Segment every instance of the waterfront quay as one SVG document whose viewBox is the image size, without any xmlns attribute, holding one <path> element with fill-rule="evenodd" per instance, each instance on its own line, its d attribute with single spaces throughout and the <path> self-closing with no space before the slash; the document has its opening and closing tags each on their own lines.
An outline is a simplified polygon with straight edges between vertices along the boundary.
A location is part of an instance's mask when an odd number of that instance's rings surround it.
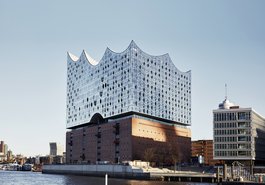
<svg viewBox="0 0 265 185">
<path fill-rule="evenodd" d="M 107 173 L 109 177 L 114 178 L 132 179 L 141 180 L 165 181 L 189 182 L 199 182 L 216 183 L 217 179 L 215 174 L 205 174 L 196 172 L 176 171 L 171 170 L 163 168 L 164 169 L 154 168 L 141 168 L 133 166 L 127 165 L 44 165 L 42 171 L 45 174 L 65 174 L 78 175 L 95 176 L 104 177 Z"/>
<path fill-rule="evenodd" d="M 20 185 L 25 185 L 23 184 L 32 185 L 40 184 L 43 185 L 97 185 L 104 185 L 105 183 L 105 179 L 101 177 L 83 176 L 59 174 L 45 174 L 36 172 L 32 172 L 10 171 L 0 171 L 0 184 L 3 185 L 13 185 L 11 184 Z M 127 179 L 115 178 L 108 178 L 108 185 L 177 185 L 198 185 L 198 183 L 191 182 L 187 183 L 183 182 L 169 182 L 142 180 Z M 208 184 L 210 185 L 210 183 L 203 183 L 203 185 L 207 185 Z"/>
<path fill-rule="evenodd" d="M 264 173 L 257 173 L 249 180 L 241 178 L 235 178 L 233 179 L 222 176 L 224 175 L 220 169 L 220 167 L 217 168 L 217 173 L 214 172 L 214 168 L 211 168 L 211 173 L 208 167 L 208 171 L 200 171 L 196 168 L 189 167 L 181 171 L 176 171 L 164 168 L 142 167 L 138 166 L 118 164 L 97 164 L 93 165 L 83 164 L 78 164 L 74 165 L 72 164 L 70 165 L 44 165 L 42 169 L 42 173 L 47 174 L 61 174 L 85 176 L 100 177 L 105 177 L 106 173 L 110 178 L 126 179 L 143 180 L 175 182 L 185 182 L 208 183 L 220 183 L 224 184 L 237 183 L 246 183 L 250 184 L 260 182 L 258 183 L 264 182 L 265 178 Z M 205 170 L 206 168 L 200 168 Z"/>
</svg>

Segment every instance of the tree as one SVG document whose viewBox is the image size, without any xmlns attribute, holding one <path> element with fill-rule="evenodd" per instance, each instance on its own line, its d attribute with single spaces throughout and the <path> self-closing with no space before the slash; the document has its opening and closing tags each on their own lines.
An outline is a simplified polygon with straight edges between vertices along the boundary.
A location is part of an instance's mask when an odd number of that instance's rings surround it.
<svg viewBox="0 0 265 185">
<path fill-rule="evenodd" d="M 144 160 L 151 163 L 152 162 L 153 162 L 155 154 L 155 149 L 153 148 L 147 148 L 144 152 Z"/>
<path fill-rule="evenodd" d="M 170 143 L 168 148 L 169 148 L 170 157 L 172 161 L 172 162 L 174 165 L 174 173 L 176 170 L 176 163 L 179 162 L 180 158 L 180 156 L 179 152 L 178 147 L 174 146 L 173 147 Z"/>
</svg>

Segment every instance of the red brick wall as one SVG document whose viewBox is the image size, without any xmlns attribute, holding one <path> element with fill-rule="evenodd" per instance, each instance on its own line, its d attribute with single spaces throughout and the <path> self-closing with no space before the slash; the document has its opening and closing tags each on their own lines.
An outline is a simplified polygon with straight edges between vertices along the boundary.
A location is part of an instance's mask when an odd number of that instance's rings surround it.
<svg viewBox="0 0 265 185">
<path fill-rule="evenodd" d="M 213 160 L 213 140 L 199 140 L 197 141 L 192 141 L 192 156 L 195 156 L 193 157 L 200 155 L 204 157 L 204 163 L 207 165 L 216 165 L 214 164 L 221 162 L 217 160 Z"/>
<path fill-rule="evenodd" d="M 127 118 L 127 119 L 111 121 L 107 123 L 96 125 L 87 126 L 80 128 L 67 132 L 66 137 L 66 151 L 67 151 L 66 155 L 66 159 L 67 163 L 72 163 L 81 162 L 82 160 L 81 156 L 84 154 L 85 158 L 83 162 L 88 162 L 95 163 L 99 158 L 101 162 L 102 161 L 106 161 L 115 162 L 115 157 L 119 157 L 119 161 L 127 161 L 132 159 L 131 136 L 131 118 Z M 115 134 L 115 126 L 119 122 L 119 134 Z M 98 130 L 100 133 L 100 138 L 97 137 Z M 72 152 L 71 149 L 71 139 L 72 141 Z M 116 147 L 118 152 L 116 154 Z M 117 144 L 114 144 L 116 140 Z M 72 134 L 72 140 L 71 137 L 71 132 Z"/>
<path fill-rule="evenodd" d="M 130 118 L 113 120 L 99 125 L 90 125 L 67 132 L 66 137 L 66 159 L 67 163 L 89 162 L 94 163 L 99 159 L 102 161 L 116 162 L 115 157 L 119 156 L 119 161 L 145 160 L 144 153 L 147 148 L 154 148 L 161 153 L 162 157 L 167 161 L 170 161 L 170 151 L 177 151 L 180 159 L 179 160 L 183 162 L 188 162 L 190 158 L 191 141 L 190 140 L 190 130 L 186 128 L 180 128 L 169 125 L 160 124 L 160 123 L 137 118 Z M 115 134 L 116 129 L 115 125 L 119 124 L 119 134 Z M 101 139 L 96 137 L 99 130 L 101 134 Z M 161 151 L 168 151 L 162 155 Z M 84 154 L 85 159 L 80 158 Z M 120 152 L 116 153 L 115 149 L 116 149 Z M 100 151 L 100 155 L 96 154 Z M 70 144 L 72 140 L 72 147 Z"/>
<path fill-rule="evenodd" d="M 133 160 L 144 160 L 146 157 L 146 151 L 150 150 L 154 152 L 154 155 L 152 161 L 158 163 L 167 163 L 169 164 L 173 162 L 172 158 L 174 154 L 177 158 L 177 162 L 189 162 L 191 154 L 191 140 L 190 136 L 191 134 L 189 129 L 176 127 L 172 125 L 167 125 L 152 121 L 138 118 L 133 118 L 132 125 L 133 145 L 132 143 L 133 151 Z"/>
</svg>

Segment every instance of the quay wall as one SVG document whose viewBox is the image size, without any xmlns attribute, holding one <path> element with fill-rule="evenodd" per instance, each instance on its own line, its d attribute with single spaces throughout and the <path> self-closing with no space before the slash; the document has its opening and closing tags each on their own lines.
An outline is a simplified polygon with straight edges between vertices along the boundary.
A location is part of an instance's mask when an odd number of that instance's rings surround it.
<svg viewBox="0 0 265 185">
<path fill-rule="evenodd" d="M 42 169 L 42 173 L 55 174 L 70 174 L 77 175 L 98 176 L 105 176 L 106 173 L 110 177 L 126 178 L 131 179 L 150 179 L 150 173 L 144 173 L 142 169 L 130 166 L 120 165 L 44 165 Z"/>
</svg>

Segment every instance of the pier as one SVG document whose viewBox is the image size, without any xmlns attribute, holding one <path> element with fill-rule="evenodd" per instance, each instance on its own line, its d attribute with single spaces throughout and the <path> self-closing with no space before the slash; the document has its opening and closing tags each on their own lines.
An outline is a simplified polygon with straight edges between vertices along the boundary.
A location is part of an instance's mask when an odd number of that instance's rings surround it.
<svg viewBox="0 0 265 185">
<path fill-rule="evenodd" d="M 201 182 L 212 183 L 216 183 L 218 182 L 217 178 L 213 175 L 209 174 L 198 174 L 186 172 L 187 173 L 150 173 L 150 180 L 156 180 L 167 181 L 184 182 Z"/>
</svg>

